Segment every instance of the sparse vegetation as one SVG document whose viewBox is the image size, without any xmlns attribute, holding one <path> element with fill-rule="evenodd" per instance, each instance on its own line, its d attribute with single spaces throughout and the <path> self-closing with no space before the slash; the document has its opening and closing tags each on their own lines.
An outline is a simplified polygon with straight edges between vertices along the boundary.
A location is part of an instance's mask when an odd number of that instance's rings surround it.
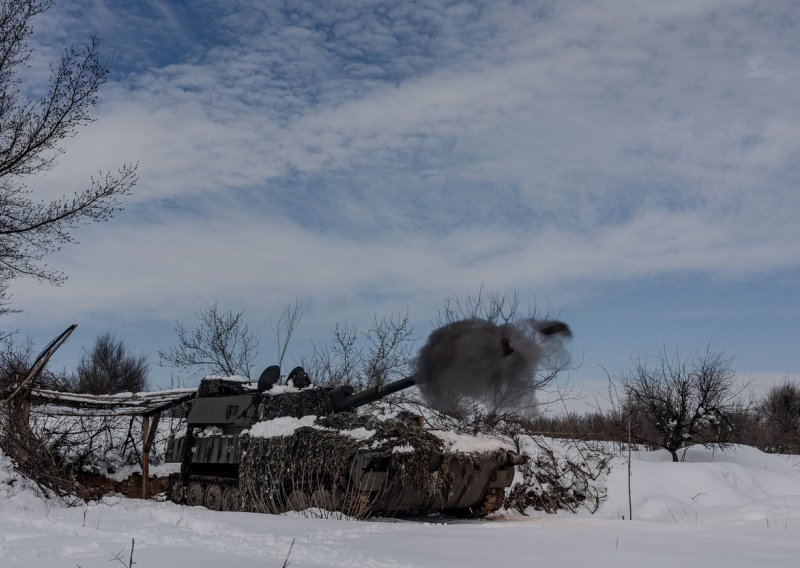
<svg viewBox="0 0 800 568">
<path fill-rule="evenodd" d="M 257 355 L 258 341 L 246 322 L 244 309 L 238 312 L 221 310 L 216 302 L 213 305 L 196 312 L 197 326 L 192 330 L 188 330 L 181 322 L 176 322 L 174 329 L 178 338 L 178 344 L 167 349 L 158 352 L 163 364 L 182 370 L 191 370 L 229 376 L 238 375 L 250 378 Z"/>
<path fill-rule="evenodd" d="M 313 346 L 313 353 L 303 364 L 318 384 L 334 386 L 349 385 L 367 388 L 382 385 L 410 374 L 413 360 L 414 330 L 406 311 L 392 316 L 376 317 L 368 330 L 361 332 L 356 326 L 345 323 L 334 325 L 329 342 Z"/>
<path fill-rule="evenodd" d="M 146 357 L 142 355 L 137 356 L 130 353 L 122 340 L 116 338 L 109 332 L 99 336 L 90 351 L 83 355 L 77 367 L 74 385 L 76 392 L 92 394 L 112 394 L 122 392 L 140 392 L 148 389 L 148 365 Z"/>
</svg>

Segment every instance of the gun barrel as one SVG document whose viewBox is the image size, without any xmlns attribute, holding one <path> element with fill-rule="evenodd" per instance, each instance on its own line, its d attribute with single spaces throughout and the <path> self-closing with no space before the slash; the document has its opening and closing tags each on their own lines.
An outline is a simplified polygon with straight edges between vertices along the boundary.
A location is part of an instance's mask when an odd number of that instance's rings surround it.
<svg viewBox="0 0 800 568">
<path fill-rule="evenodd" d="M 417 383 L 414 375 L 387 384 L 362 391 L 356 393 L 339 400 L 334 400 L 334 412 L 348 411 L 381 399 L 388 395 L 410 387 Z"/>
</svg>

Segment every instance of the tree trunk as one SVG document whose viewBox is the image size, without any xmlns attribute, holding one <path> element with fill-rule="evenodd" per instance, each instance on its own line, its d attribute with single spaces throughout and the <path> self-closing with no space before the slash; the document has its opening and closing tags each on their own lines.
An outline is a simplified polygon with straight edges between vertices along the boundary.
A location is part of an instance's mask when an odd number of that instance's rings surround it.
<svg viewBox="0 0 800 568">
<path fill-rule="evenodd" d="M 672 449 L 668 449 L 669 453 L 670 452 L 672 459 L 673 462 L 679 462 L 680 460 L 677 453 L 677 450 Z"/>
</svg>

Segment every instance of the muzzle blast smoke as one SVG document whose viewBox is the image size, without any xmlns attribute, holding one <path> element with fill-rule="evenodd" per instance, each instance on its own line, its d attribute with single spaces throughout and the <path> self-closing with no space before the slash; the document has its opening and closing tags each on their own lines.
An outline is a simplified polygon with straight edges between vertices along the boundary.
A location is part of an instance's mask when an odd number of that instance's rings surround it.
<svg viewBox="0 0 800 568">
<path fill-rule="evenodd" d="M 432 332 L 426 344 L 419 350 L 414 378 L 423 395 L 435 409 L 448 413 L 457 413 L 477 404 L 488 412 L 511 412 L 531 415 L 536 412 L 536 372 L 540 365 L 555 361 L 564 365 L 568 360 L 562 344 L 572 335 L 569 327 L 561 321 L 524 320 L 514 324 L 507 323 L 499 325 L 483 320 L 462 320 L 445 325 Z"/>
</svg>

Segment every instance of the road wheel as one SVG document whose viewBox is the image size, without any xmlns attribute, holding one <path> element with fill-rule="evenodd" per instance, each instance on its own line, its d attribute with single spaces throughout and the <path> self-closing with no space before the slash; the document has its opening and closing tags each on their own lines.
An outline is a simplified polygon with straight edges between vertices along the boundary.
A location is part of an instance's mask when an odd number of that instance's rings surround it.
<svg viewBox="0 0 800 568">
<path fill-rule="evenodd" d="M 483 502 L 479 507 L 472 509 L 471 516 L 476 517 L 483 517 L 501 508 L 504 501 L 504 488 L 492 488 L 489 489 Z"/>
<path fill-rule="evenodd" d="M 188 505 L 193 506 L 199 506 L 203 505 L 204 501 L 204 488 L 202 484 L 197 482 L 192 482 L 194 483 L 190 483 L 186 496 L 186 501 Z"/>
<path fill-rule="evenodd" d="M 238 497 L 238 490 L 233 487 L 228 487 L 223 491 L 222 500 L 222 511 L 239 511 L 240 509 Z"/>
<path fill-rule="evenodd" d="M 205 506 L 209 509 L 217 511 L 222 510 L 222 505 L 223 489 L 217 484 L 210 484 L 205 491 Z"/>
</svg>

